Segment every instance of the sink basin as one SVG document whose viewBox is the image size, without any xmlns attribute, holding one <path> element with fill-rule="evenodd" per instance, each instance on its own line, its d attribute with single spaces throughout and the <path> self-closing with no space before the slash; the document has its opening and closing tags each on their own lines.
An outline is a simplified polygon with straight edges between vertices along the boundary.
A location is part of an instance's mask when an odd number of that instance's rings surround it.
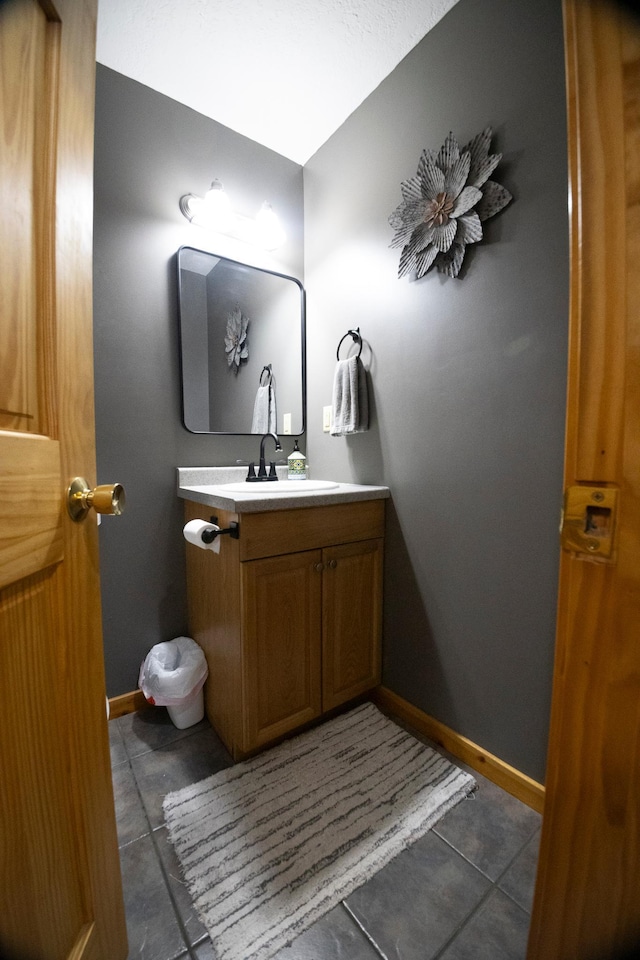
<svg viewBox="0 0 640 960">
<path fill-rule="evenodd" d="M 230 493 L 241 493 L 253 495 L 293 493 L 304 493 L 338 488 L 339 484 L 333 481 L 317 480 L 279 480 L 274 481 L 248 482 L 244 481 L 219 485 L 218 489 Z"/>
</svg>

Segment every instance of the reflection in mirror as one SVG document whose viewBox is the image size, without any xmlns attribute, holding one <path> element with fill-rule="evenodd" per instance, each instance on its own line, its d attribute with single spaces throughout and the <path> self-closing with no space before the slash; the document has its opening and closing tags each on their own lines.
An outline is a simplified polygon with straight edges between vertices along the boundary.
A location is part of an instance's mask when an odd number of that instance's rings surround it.
<svg viewBox="0 0 640 960">
<path fill-rule="evenodd" d="M 263 434 L 275 426 L 275 433 L 299 435 L 305 431 L 305 325 L 303 288 L 296 279 L 188 247 L 178 249 L 178 270 L 183 408 L 183 425 L 193 433 Z"/>
</svg>

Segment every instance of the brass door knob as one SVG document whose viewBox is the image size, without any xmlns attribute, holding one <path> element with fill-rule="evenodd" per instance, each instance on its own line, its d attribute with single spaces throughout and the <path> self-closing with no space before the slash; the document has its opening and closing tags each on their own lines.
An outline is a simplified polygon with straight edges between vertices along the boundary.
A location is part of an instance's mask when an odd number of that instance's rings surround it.
<svg viewBox="0 0 640 960">
<path fill-rule="evenodd" d="M 67 505 L 70 516 L 75 522 L 83 519 L 92 507 L 99 514 L 121 515 L 125 508 L 126 498 L 123 486 L 119 483 L 99 485 L 92 489 L 88 485 L 86 480 L 81 477 L 77 477 L 72 480 L 67 492 Z"/>
</svg>

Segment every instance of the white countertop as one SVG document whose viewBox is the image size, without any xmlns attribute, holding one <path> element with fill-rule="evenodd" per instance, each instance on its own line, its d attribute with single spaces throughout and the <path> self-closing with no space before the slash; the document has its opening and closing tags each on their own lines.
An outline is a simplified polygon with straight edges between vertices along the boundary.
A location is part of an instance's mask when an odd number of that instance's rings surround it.
<svg viewBox="0 0 640 960">
<path fill-rule="evenodd" d="M 245 480 L 247 467 L 196 467 L 178 468 L 178 497 L 236 513 L 250 513 L 335 504 L 339 503 L 388 498 L 391 492 L 386 486 L 339 483 L 330 489 L 275 492 L 276 488 L 272 482 L 268 493 L 264 491 L 264 483 L 247 483 L 247 492 L 238 492 L 221 489 L 224 485 Z M 279 478 L 286 479 L 287 466 L 277 467 Z"/>
</svg>

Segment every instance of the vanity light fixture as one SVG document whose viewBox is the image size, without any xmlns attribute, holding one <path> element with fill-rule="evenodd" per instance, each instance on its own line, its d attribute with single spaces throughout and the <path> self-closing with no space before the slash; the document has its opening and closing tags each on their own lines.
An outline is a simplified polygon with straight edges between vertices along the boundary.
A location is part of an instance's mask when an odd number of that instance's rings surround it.
<svg viewBox="0 0 640 960">
<path fill-rule="evenodd" d="M 191 222 L 197 225 L 248 243 L 256 244 L 268 250 L 273 250 L 282 245 L 285 239 L 285 235 L 281 225 L 270 204 L 265 201 L 255 219 L 245 216 L 234 211 L 221 181 L 215 178 L 204 198 L 191 194 L 184 195 L 179 202 L 181 212 Z"/>
</svg>

